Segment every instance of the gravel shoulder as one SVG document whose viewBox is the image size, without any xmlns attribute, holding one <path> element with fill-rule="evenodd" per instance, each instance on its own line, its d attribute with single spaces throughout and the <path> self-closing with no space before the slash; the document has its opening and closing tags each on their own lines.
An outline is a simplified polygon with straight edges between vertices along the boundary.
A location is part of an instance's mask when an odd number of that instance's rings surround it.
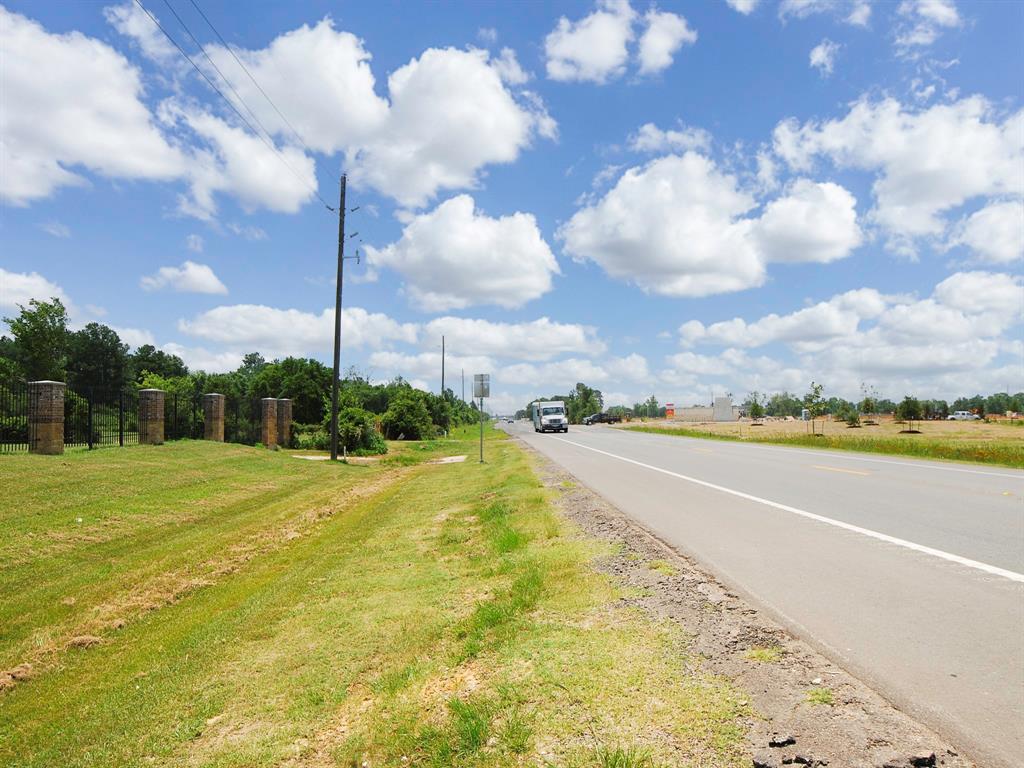
<svg viewBox="0 0 1024 768">
<path fill-rule="evenodd" d="M 543 484 L 554 491 L 556 507 L 586 535 L 613 544 L 615 554 L 597 560 L 595 567 L 625 589 L 625 603 L 656 619 L 676 622 L 691 639 L 690 650 L 702 657 L 705 670 L 729 679 L 749 696 L 749 703 L 758 716 L 746 722 L 748 744 L 754 768 L 779 768 L 784 765 L 845 766 L 852 768 L 908 768 L 937 765 L 957 768 L 977 765 L 935 733 L 906 715 L 871 689 L 752 606 L 685 555 L 672 548 L 581 483 L 567 471 L 519 440 L 532 459 Z"/>
</svg>

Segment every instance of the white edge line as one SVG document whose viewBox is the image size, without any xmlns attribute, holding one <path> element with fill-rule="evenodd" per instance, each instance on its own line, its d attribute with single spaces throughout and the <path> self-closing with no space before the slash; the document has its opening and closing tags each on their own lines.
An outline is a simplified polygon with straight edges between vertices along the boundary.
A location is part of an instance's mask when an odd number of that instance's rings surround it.
<svg viewBox="0 0 1024 768">
<path fill-rule="evenodd" d="M 705 481 L 658 467 L 569 440 L 565 438 L 555 437 L 553 439 L 679 479 L 819 522 L 830 525 L 908 549 L 952 562 L 1017 582 L 1024 583 L 1024 574 L 1019 573 L 943 551 L 841 521 L 830 518 Z"/>
<path fill-rule="evenodd" d="M 839 449 L 830 451 L 775 444 L 758 441 L 757 443 L 732 440 L 717 440 L 716 442 L 760 449 L 796 452 L 820 456 L 833 456 L 840 459 L 878 463 L 897 466 L 905 466 L 929 470 L 947 471 L 1021 480 L 1024 476 L 984 470 L 972 469 L 939 462 L 931 463 L 926 458 L 916 462 L 912 462 L 856 455 L 856 452 Z M 667 434 L 662 436 L 652 432 L 634 432 L 634 434 L 644 434 L 659 437 L 669 437 L 686 440 L 705 441 L 705 438 Z"/>
</svg>

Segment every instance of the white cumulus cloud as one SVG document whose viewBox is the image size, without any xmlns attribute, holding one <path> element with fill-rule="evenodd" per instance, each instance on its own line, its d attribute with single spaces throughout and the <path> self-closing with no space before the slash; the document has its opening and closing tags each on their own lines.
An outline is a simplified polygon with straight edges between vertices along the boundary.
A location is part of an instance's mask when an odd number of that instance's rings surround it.
<svg viewBox="0 0 1024 768">
<path fill-rule="evenodd" d="M 434 319 L 425 325 L 421 338 L 424 344 L 434 344 L 443 335 L 450 350 L 460 354 L 522 360 L 545 360 L 563 354 L 601 355 L 607 346 L 598 338 L 595 327 L 572 323 L 560 323 L 545 317 L 533 321 L 518 323 L 503 323 L 484 320 L 446 316 Z"/>
<path fill-rule="evenodd" d="M 736 11 L 744 15 L 748 15 L 754 11 L 759 4 L 760 0 L 726 0 L 727 4 Z"/>
<path fill-rule="evenodd" d="M 492 304 L 508 308 L 518 307 L 550 290 L 552 286 L 552 276 L 559 273 L 559 267 L 532 214 L 519 212 L 495 219 L 476 210 L 473 198 L 468 195 L 459 195 L 444 202 L 431 211 L 412 217 L 399 240 L 382 248 L 366 247 L 371 266 L 393 269 L 402 275 L 413 302 L 426 311 L 440 311 L 482 304 Z"/>
<path fill-rule="evenodd" d="M 646 123 L 628 138 L 628 146 L 632 151 L 657 153 L 670 152 L 679 152 L 694 149 L 707 151 L 711 146 L 711 135 L 703 129 L 682 125 L 677 129 L 662 130 L 652 123 Z"/>
<path fill-rule="evenodd" d="M 862 234 L 857 222 L 855 197 L 843 187 L 830 182 L 816 183 L 806 179 L 798 179 L 791 186 L 785 195 L 768 203 L 754 228 L 754 236 L 765 259 L 774 262 L 831 262 L 847 256 L 862 243 Z"/>
<path fill-rule="evenodd" d="M 633 282 L 645 290 L 671 296 L 702 296 L 745 289 L 763 284 L 767 262 L 828 262 L 845 256 L 862 241 L 851 194 L 838 185 L 797 180 L 786 195 L 768 204 L 761 218 L 747 216 L 756 203 L 753 197 L 739 188 L 737 178 L 721 171 L 712 160 L 692 151 L 680 156 L 670 155 L 625 172 L 614 187 L 599 201 L 578 211 L 559 231 L 567 252 L 577 260 L 592 260 L 613 277 Z"/>
<path fill-rule="evenodd" d="M 810 169 L 816 156 L 828 157 L 837 167 L 858 169 L 877 173 L 872 188 L 876 203 L 871 217 L 887 231 L 893 249 L 914 253 L 914 239 L 925 236 L 941 237 L 948 227 L 944 214 L 977 197 L 1024 196 L 1024 110 L 1001 117 L 983 97 L 973 96 L 950 103 L 938 104 L 923 110 L 908 109 L 890 97 L 877 102 L 862 97 L 844 117 L 819 123 L 810 121 L 802 125 L 793 119 L 779 123 L 774 132 L 774 151 L 796 170 Z"/>
<path fill-rule="evenodd" d="M 671 65 L 677 51 L 685 44 L 694 44 L 697 40 L 697 32 L 690 28 L 685 18 L 674 13 L 659 11 L 653 8 L 645 14 L 644 19 L 647 26 L 640 40 L 638 54 L 640 74 L 654 74 L 662 71 Z"/>
<path fill-rule="evenodd" d="M 602 0 L 595 11 L 574 23 L 563 16 L 545 40 L 546 67 L 549 78 L 561 81 L 586 81 L 602 84 L 624 73 L 629 56 L 628 45 L 634 38 L 633 24 L 636 15 L 627 0 Z"/>
<path fill-rule="evenodd" d="M 1009 263 L 1017 260 L 1024 256 L 1024 201 L 1013 200 L 993 203 L 979 210 L 960 222 L 951 240 L 950 245 L 962 245 L 968 248 L 978 260 L 995 264 Z"/>
<path fill-rule="evenodd" d="M 140 284 L 143 289 L 149 291 L 155 291 L 167 289 L 177 292 L 212 294 L 225 294 L 229 291 L 216 275 L 210 266 L 187 260 L 177 267 L 169 266 L 161 267 L 153 275 L 141 277 Z"/>
<path fill-rule="evenodd" d="M 52 298 L 59 298 L 68 307 L 71 301 L 63 288 L 36 272 L 21 273 L 10 271 L 0 267 L 0 308 L 7 310 L 17 310 L 18 305 L 27 306 L 30 300 L 48 301 Z"/>
<path fill-rule="evenodd" d="M 281 309 L 263 305 L 240 304 L 220 306 L 204 312 L 189 320 L 178 320 L 179 331 L 194 337 L 222 345 L 234 351 L 258 350 L 267 355 L 276 356 L 313 354 L 326 355 L 332 347 L 334 335 L 334 309 L 328 308 L 318 314 L 295 309 Z M 343 308 L 342 323 L 342 344 L 350 348 L 379 348 L 394 342 L 415 343 L 419 331 L 415 324 L 398 322 L 383 313 L 372 313 L 360 307 Z"/>
<path fill-rule="evenodd" d="M 165 139 L 142 100 L 143 88 L 140 72 L 109 45 L 76 32 L 60 35 L 50 34 L 36 22 L 0 7 L 0 48 L 4 53 L 4 64 L 0 71 L 0 167 L 0 199 L 19 207 L 49 196 L 62 186 L 87 184 L 79 169 L 86 169 L 110 179 L 174 180 L 185 175 L 186 157 Z"/>
<path fill-rule="evenodd" d="M 809 58 L 810 67 L 817 68 L 823 77 L 828 77 L 833 73 L 835 60 L 840 50 L 840 45 L 826 38 L 810 51 Z"/>
</svg>

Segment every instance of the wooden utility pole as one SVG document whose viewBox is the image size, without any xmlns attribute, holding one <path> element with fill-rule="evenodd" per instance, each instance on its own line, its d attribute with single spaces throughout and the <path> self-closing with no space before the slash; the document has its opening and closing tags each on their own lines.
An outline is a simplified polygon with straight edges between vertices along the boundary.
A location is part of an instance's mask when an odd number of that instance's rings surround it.
<svg viewBox="0 0 1024 768">
<path fill-rule="evenodd" d="M 338 409 L 340 374 L 340 358 L 343 274 L 345 229 L 346 195 L 346 175 L 342 173 L 340 183 L 340 201 L 338 211 L 339 226 L 338 235 L 335 322 L 334 334 L 333 375 L 331 416 L 330 459 L 335 462 L 338 457 Z"/>
</svg>

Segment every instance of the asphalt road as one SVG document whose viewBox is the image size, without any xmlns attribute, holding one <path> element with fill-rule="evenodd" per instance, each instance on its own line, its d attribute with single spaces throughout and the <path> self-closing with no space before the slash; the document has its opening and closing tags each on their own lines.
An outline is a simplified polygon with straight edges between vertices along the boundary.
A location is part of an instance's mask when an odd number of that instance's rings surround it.
<svg viewBox="0 0 1024 768">
<path fill-rule="evenodd" d="M 905 711 L 929 725 L 984 766 L 1024 766 L 1024 471 L 840 452 L 724 442 L 627 432 L 602 426 L 572 427 L 567 434 L 535 434 L 527 421 L 503 426 L 548 456 L 665 541 L 705 565 L 713 573 Z"/>
</svg>

